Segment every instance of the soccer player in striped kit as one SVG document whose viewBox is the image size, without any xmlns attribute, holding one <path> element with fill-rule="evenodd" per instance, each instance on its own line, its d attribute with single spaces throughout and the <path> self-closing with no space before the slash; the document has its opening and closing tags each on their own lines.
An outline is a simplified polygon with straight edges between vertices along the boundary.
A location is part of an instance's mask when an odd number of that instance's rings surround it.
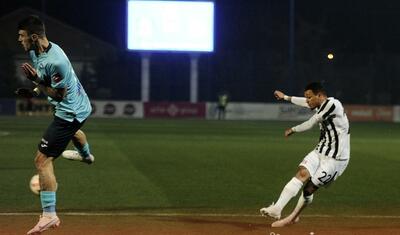
<svg viewBox="0 0 400 235">
<path fill-rule="evenodd" d="M 278 200 L 268 207 L 259 209 L 263 216 L 269 216 L 279 220 L 272 224 L 272 227 L 282 227 L 286 225 L 296 223 L 299 219 L 300 212 L 313 201 L 313 193 L 319 188 L 327 185 L 334 181 L 343 173 L 347 166 L 350 158 L 350 138 L 349 123 L 343 107 L 340 101 L 332 97 L 327 97 L 326 91 L 319 82 L 314 82 L 307 85 L 304 92 L 304 97 L 287 96 L 282 92 L 277 90 L 273 93 L 278 100 L 285 100 L 300 106 L 309 108 L 316 113 L 308 120 L 285 131 L 285 138 L 295 133 L 310 130 L 314 125 L 318 124 L 320 129 L 320 138 L 316 148 L 311 151 L 303 160 L 299 165 L 298 170 L 294 177 L 286 184 L 282 191 Z M 303 187 L 303 189 L 296 207 L 292 213 L 284 219 L 280 220 L 281 212 L 287 204 Z"/>
</svg>

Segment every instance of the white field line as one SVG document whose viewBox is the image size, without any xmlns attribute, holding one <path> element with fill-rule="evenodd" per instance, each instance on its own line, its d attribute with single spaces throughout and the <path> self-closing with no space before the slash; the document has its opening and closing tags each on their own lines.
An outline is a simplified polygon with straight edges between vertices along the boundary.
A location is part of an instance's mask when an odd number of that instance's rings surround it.
<svg viewBox="0 0 400 235">
<path fill-rule="evenodd" d="M 194 213 L 159 213 L 121 212 L 117 212 L 113 213 L 109 212 L 61 212 L 57 214 L 71 216 L 144 216 L 167 217 L 247 217 L 251 218 L 261 217 L 260 215 L 248 214 L 228 214 L 220 213 L 222 214 L 210 213 L 198 213 L 200 214 Z M 369 218 L 374 219 L 372 218 L 395 219 L 400 219 L 400 215 L 340 215 L 340 217 L 345 218 Z M 25 216 L 36 215 L 40 213 L 24 212 L 11 212 L 9 213 L 0 213 L 0 216 Z M 315 215 L 304 215 L 301 217 L 312 218 L 330 218 L 339 217 L 335 215 L 313 214 Z"/>
</svg>

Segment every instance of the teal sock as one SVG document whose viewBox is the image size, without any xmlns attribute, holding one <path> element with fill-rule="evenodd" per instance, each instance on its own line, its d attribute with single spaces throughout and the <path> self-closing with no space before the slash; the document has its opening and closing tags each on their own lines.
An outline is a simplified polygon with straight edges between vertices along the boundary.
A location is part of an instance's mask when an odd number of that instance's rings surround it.
<svg viewBox="0 0 400 235">
<path fill-rule="evenodd" d="M 88 142 L 85 144 L 80 148 L 75 147 L 79 153 L 82 157 L 86 158 L 90 156 L 90 148 Z"/>
<path fill-rule="evenodd" d="M 55 213 L 56 209 L 56 192 L 52 191 L 41 191 L 40 194 L 41 203 L 42 207 L 44 213 Z"/>
</svg>

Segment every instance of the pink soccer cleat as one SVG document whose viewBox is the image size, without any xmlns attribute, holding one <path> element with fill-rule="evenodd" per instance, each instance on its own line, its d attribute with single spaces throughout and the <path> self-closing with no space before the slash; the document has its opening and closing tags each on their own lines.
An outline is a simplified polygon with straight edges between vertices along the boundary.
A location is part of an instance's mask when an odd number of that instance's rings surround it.
<svg viewBox="0 0 400 235">
<path fill-rule="evenodd" d="M 56 216 L 50 217 L 41 215 L 39 221 L 31 230 L 27 232 L 27 235 L 38 235 L 42 233 L 42 232 L 52 228 L 56 228 L 59 227 L 60 223 L 60 219 Z"/>
<path fill-rule="evenodd" d="M 294 218 L 290 216 L 289 216 L 285 218 L 274 222 L 274 223 L 271 224 L 271 227 L 283 227 L 291 225 L 298 223 L 300 219 L 299 216 L 298 216 Z"/>
</svg>

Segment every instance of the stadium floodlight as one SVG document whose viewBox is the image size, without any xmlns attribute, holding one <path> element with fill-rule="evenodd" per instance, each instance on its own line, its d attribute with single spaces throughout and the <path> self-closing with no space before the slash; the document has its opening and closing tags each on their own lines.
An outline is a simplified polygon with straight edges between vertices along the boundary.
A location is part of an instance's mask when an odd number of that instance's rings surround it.
<svg viewBox="0 0 400 235">
<path fill-rule="evenodd" d="M 127 0 L 127 50 L 133 50 L 156 51 L 179 51 L 202 52 L 212 52 L 214 49 L 214 3 L 209 1 L 163 1 L 141 0 Z"/>
</svg>

